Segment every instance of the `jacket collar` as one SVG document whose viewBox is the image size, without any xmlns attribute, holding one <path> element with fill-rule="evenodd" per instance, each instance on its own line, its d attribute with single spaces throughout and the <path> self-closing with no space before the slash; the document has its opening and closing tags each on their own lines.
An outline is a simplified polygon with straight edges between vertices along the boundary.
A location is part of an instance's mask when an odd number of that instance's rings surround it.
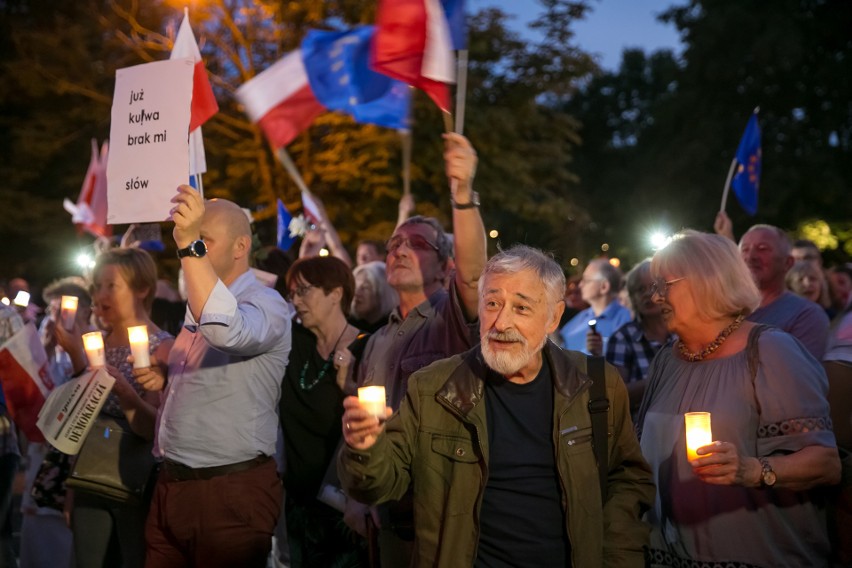
<svg viewBox="0 0 852 568">
<path fill-rule="evenodd" d="M 479 344 L 462 355 L 462 364 L 457 367 L 437 393 L 437 398 L 455 409 L 463 416 L 467 416 L 484 398 L 484 381 L 489 371 L 482 355 Z M 583 391 L 590 380 L 588 376 L 577 368 L 562 349 L 548 339 L 542 351 L 551 369 L 551 374 L 556 389 L 566 400 L 569 405 L 577 395 Z"/>
</svg>

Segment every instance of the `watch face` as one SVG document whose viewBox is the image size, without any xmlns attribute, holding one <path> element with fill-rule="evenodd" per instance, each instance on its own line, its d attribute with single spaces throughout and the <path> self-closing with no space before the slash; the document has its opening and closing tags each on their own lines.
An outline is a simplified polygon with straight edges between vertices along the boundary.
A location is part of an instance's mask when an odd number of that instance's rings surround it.
<svg viewBox="0 0 852 568">
<path fill-rule="evenodd" d="M 197 240 L 190 244 L 191 252 L 192 255 L 198 257 L 202 257 L 206 255 L 207 249 L 206 245 L 203 240 Z"/>
<path fill-rule="evenodd" d="M 777 477 L 775 472 L 771 470 L 763 472 L 763 480 L 765 485 L 772 487 L 776 482 Z"/>
</svg>

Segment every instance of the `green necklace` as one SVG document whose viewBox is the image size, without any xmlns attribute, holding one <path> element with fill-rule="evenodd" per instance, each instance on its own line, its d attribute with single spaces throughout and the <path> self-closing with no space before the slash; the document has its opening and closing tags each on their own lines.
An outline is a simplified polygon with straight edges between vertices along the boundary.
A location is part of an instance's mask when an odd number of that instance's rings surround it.
<svg viewBox="0 0 852 568">
<path fill-rule="evenodd" d="M 324 362 L 319 372 L 313 380 L 309 383 L 306 382 L 306 376 L 308 372 L 310 364 L 310 358 L 306 361 L 301 370 L 299 378 L 299 384 L 301 389 L 305 391 L 310 391 L 326 376 L 332 364 L 333 358 L 339 343 L 349 326 L 348 323 L 342 331 L 328 357 Z"/>
</svg>

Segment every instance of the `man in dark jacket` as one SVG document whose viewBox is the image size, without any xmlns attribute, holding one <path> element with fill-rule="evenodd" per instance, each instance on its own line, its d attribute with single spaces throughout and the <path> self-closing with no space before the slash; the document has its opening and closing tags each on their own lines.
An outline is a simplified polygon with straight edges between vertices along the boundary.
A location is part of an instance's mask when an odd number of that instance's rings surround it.
<svg viewBox="0 0 852 568">
<path fill-rule="evenodd" d="M 489 259 L 479 284 L 480 347 L 435 363 L 412 376 L 400 410 L 385 423 L 368 414 L 355 397 L 346 398 L 343 431 L 346 445 L 340 455 L 339 472 L 347 492 L 361 502 L 376 503 L 399 498 L 412 484 L 414 493 L 416 566 L 485 566 L 499 563 L 516 566 L 643 567 L 649 528 L 639 519 L 655 497 L 649 468 L 642 456 L 632 427 L 626 390 L 615 368 L 606 366 L 606 391 L 610 404 L 606 502 L 602 504 L 588 407 L 590 380 L 585 371 L 587 359 L 580 353 L 563 351 L 546 339 L 558 324 L 564 305 L 562 298 L 565 282 L 560 266 L 539 250 L 518 245 Z"/>
</svg>

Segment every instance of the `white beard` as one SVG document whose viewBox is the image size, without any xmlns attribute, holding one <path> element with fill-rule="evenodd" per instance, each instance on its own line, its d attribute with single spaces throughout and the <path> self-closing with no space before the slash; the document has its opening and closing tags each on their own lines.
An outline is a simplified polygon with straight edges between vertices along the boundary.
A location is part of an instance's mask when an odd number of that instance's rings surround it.
<svg viewBox="0 0 852 568">
<path fill-rule="evenodd" d="M 526 339 L 516 331 L 499 332 L 491 331 L 481 340 L 481 350 L 485 361 L 489 368 L 502 375 L 507 376 L 514 375 L 524 368 L 543 347 L 547 339 L 546 335 L 540 344 L 531 349 Z M 504 341 L 516 341 L 521 347 L 521 351 L 515 354 L 506 351 L 497 351 L 491 347 L 490 339 L 496 339 Z"/>
</svg>

